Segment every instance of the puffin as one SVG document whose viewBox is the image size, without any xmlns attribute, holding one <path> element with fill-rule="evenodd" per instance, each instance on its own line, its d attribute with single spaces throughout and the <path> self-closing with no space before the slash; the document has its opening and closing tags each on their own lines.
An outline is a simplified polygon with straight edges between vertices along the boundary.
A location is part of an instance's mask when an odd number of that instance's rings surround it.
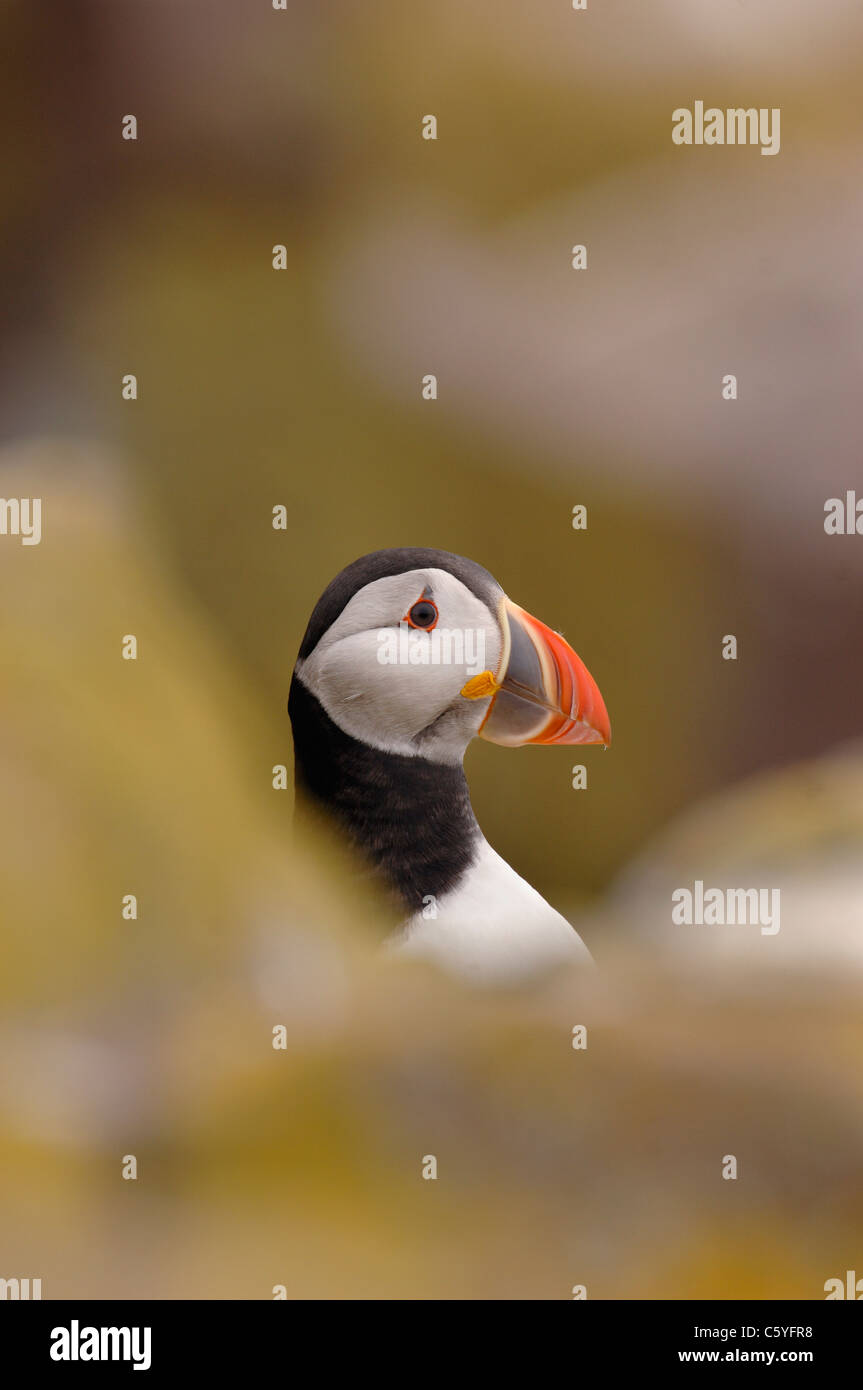
<svg viewBox="0 0 863 1390">
<path fill-rule="evenodd" d="M 467 746 L 475 736 L 502 746 L 610 744 L 611 730 L 605 702 L 584 663 L 563 637 L 510 600 L 494 577 L 478 563 L 441 549 L 406 547 L 374 551 L 350 563 L 328 585 L 313 610 L 293 670 L 288 705 L 294 744 L 297 807 L 325 820 L 350 845 L 397 906 L 396 925 L 387 938 L 387 950 L 430 961 L 473 985 L 507 985 L 570 961 L 592 967 L 592 957 L 574 928 L 489 845 L 473 812 L 463 762 Z"/>
</svg>

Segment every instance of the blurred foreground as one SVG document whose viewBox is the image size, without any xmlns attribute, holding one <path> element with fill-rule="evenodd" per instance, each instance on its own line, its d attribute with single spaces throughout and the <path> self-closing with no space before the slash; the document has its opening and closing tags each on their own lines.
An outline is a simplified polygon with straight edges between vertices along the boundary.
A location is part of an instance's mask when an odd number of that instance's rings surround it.
<svg viewBox="0 0 863 1390">
<path fill-rule="evenodd" d="M 661 947 L 668 884 L 719 845 L 722 870 L 748 878 L 759 847 L 703 814 L 700 842 L 668 849 L 579 923 L 602 968 L 594 982 L 562 975 L 531 991 L 477 995 L 423 969 L 381 960 L 373 910 L 325 853 L 290 845 L 290 795 L 270 790 L 272 765 L 290 761 L 288 725 L 274 741 L 203 618 L 134 522 L 135 512 L 90 450 L 35 444 L 2 460 L 4 496 L 42 491 L 50 498 L 51 544 L 0 549 L 2 683 L 0 687 L 0 881 L 3 904 L 0 1049 L 0 1276 L 43 1279 L 43 1296 L 270 1298 L 277 1283 L 297 1298 L 567 1298 L 578 1283 L 594 1298 L 822 1298 L 824 1281 L 859 1266 L 863 1217 L 863 1036 L 858 983 L 828 950 L 789 960 L 730 952 L 722 962 Z M 833 851 L 861 861 L 861 764 L 849 755 L 820 780 L 819 816 L 804 830 L 793 770 L 767 834 L 771 865 L 826 865 L 801 930 L 829 932 Z M 120 660 L 120 637 L 134 631 L 140 642 L 137 662 Z M 138 895 L 138 920 L 121 920 L 121 897 Z M 122 1159 L 137 1156 L 138 1181 L 121 1179 Z M 588 1049 L 572 1050 L 572 1028 L 587 1025 Z M 437 1157 L 438 1181 L 422 1180 L 423 1158 Z M 738 1180 L 721 1179 L 727 1154 L 738 1158 Z M 286 1026 L 287 1049 L 273 1050 L 272 1028 Z"/>
</svg>

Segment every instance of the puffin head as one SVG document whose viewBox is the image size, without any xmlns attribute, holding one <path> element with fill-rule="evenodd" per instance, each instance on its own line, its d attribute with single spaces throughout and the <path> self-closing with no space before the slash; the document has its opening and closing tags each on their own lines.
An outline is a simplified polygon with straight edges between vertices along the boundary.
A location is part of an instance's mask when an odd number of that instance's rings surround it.
<svg viewBox="0 0 863 1390">
<path fill-rule="evenodd" d="M 328 586 L 314 609 L 299 652 L 293 679 L 314 696 L 341 732 L 369 748 L 445 764 L 460 763 L 469 742 L 476 735 L 501 745 L 610 743 L 609 718 L 600 691 L 581 659 L 561 636 L 511 601 L 491 574 L 471 560 L 437 549 L 403 548 L 377 551 L 350 563 Z"/>
</svg>

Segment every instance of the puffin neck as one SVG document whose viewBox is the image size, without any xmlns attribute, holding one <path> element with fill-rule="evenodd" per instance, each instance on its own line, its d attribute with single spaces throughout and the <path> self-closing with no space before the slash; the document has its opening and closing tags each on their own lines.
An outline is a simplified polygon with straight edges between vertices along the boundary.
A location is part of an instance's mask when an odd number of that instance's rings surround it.
<svg viewBox="0 0 863 1390">
<path fill-rule="evenodd" d="M 471 804 L 463 766 L 381 751 L 339 730 L 319 701 L 295 676 L 290 689 L 289 711 L 293 727 L 298 804 L 306 797 L 338 824 L 411 913 L 422 909 L 429 897 L 439 898 L 457 884 L 472 864 L 482 838 Z"/>
</svg>

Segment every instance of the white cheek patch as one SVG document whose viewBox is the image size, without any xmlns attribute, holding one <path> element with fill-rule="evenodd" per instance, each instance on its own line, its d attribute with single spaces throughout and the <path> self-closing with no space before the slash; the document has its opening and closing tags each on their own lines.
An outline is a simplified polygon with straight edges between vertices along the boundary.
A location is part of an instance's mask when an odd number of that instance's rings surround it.
<svg viewBox="0 0 863 1390">
<path fill-rule="evenodd" d="M 453 667 L 435 667 L 410 664 L 383 664 L 378 659 L 379 646 L 376 633 L 361 633 L 339 642 L 324 654 L 314 673 L 314 689 L 330 716 L 347 731 L 370 742 L 410 740 L 420 734 L 427 722 L 448 705 L 460 689 L 458 671 Z M 311 661 L 302 675 L 304 679 L 309 668 Z"/>
</svg>

